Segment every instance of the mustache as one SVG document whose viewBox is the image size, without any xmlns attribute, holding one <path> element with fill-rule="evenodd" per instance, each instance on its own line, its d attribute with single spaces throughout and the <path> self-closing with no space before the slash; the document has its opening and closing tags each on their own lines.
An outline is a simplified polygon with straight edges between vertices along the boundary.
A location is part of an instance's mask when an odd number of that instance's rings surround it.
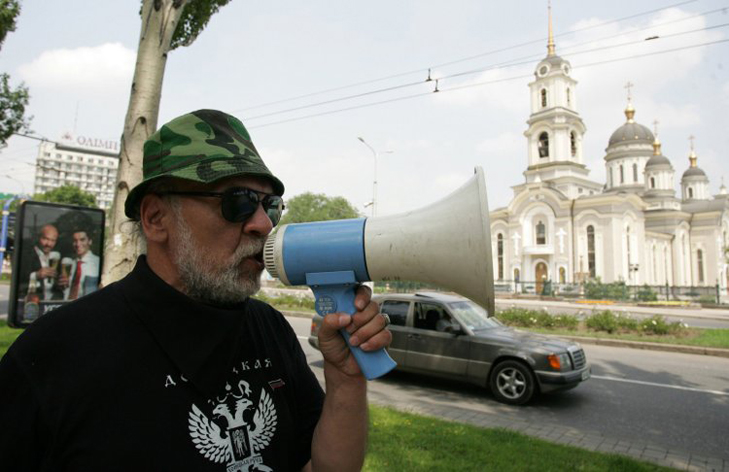
<svg viewBox="0 0 729 472">
<path fill-rule="evenodd" d="M 246 258 L 255 256 L 262 252 L 264 248 L 267 237 L 265 236 L 248 236 L 237 248 L 234 254 L 234 260 L 236 261 L 236 265 L 241 263 Z"/>
</svg>

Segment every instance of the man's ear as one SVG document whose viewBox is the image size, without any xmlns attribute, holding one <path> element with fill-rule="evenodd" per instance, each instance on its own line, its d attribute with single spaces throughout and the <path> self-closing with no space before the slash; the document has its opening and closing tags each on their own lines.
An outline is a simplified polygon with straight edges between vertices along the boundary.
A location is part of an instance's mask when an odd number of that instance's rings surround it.
<svg viewBox="0 0 729 472">
<path fill-rule="evenodd" d="M 140 206 L 140 220 L 143 230 L 148 241 L 161 243 L 167 240 L 169 235 L 168 231 L 169 225 L 172 220 L 171 215 L 172 209 L 167 201 L 155 194 L 148 194 L 143 197 Z"/>
</svg>

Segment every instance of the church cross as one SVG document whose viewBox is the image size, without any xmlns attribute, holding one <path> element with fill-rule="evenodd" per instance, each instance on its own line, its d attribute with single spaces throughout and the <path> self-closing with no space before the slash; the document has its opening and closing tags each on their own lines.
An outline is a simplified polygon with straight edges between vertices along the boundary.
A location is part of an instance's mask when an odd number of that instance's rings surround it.
<svg viewBox="0 0 729 472">
<path fill-rule="evenodd" d="M 690 135 L 688 139 L 689 139 L 690 143 L 690 147 L 693 152 L 694 150 L 694 143 L 695 137 L 694 135 Z"/>
<path fill-rule="evenodd" d="M 654 135 L 658 136 L 658 126 L 659 122 L 657 119 L 653 121 L 654 127 Z"/>
<path fill-rule="evenodd" d="M 628 102 L 632 100 L 631 88 L 634 87 L 634 84 L 629 81 L 628 81 L 624 87 L 627 91 Z"/>
</svg>

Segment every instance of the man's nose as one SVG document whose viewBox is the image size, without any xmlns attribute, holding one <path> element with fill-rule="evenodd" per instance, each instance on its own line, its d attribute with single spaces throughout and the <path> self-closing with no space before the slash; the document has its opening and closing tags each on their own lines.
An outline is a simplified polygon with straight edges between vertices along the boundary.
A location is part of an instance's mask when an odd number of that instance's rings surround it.
<svg viewBox="0 0 729 472">
<path fill-rule="evenodd" d="M 260 236 L 267 236 L 272 231 L 273 227 L 272 222 L 263 208 L 262 204 L 259 202 L 256 212 L 247 220 L 245 222 L 243 226 L 243 230 L 245 233 Z"/>
</svg>

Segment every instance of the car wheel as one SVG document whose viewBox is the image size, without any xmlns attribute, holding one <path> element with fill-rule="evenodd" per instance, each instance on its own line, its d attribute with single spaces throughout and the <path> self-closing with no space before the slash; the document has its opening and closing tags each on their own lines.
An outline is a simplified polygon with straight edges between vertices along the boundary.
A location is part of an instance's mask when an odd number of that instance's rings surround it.
<svg viewBox="0 0 729 472">
<path fill-rule="evenodd" d="M 508 404 L 517 405 L 524 404 L 531 400 L 536 390 L 536 382 L 535 377 L 530 368 L 521 362 L 513 360 L 507 360 L 496 365 L 491 374 L 489 383 L 492 392 L 498 401 Z"/>
</svg>

